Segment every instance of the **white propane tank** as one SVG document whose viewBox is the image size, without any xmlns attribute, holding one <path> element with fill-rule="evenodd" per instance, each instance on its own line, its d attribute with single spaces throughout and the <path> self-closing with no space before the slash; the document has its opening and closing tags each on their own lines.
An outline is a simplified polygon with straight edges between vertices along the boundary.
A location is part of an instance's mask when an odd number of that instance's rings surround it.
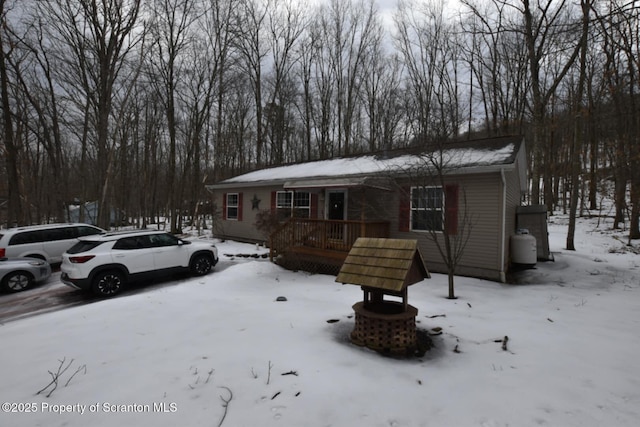
<svg viewBox="0 0 640 427">
<path fill-rule="evenodd" d="M 536 239 L 534 236 L 530 235 L 528 229 L 519 229 L 516 234 L 511 236 L 510 241 L 512 263 L 524 266 L 531 267 L 535 266 L 537 259 L 537 248 Z"/>
</svg>

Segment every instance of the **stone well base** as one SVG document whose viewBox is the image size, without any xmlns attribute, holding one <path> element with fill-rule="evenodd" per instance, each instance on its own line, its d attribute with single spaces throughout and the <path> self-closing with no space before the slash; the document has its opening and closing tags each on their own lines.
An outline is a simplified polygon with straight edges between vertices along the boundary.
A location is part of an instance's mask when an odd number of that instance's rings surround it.
<svg viewBox="0 0 640 427">
<path fill-rule="evenodd" d="M 351 334 L 351 340 L 354 344 L 367 347 L 374 350 L 386 353 L 401 353 L 409 351 L 417 347 L 416 325 L 415 320 L 419 310 L 409 304 L 405 312 L 403 304 L 391 301 L 381 301 L 383 302 L 368 303 L 365 309 L 365 302 L 357 302 L 353 307 L 355 314 L 355 327 Z"/>
</svg>

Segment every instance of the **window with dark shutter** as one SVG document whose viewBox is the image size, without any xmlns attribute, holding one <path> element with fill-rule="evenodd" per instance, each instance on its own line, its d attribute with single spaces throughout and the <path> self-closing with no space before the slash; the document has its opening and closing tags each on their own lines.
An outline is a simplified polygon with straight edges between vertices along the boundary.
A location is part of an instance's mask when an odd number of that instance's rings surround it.
<svg viewBox="0 0 640 427">
<path fill-rule="evenodd" d="M 411 192 L 411 229 L 415 231 L 442 231 L 444 223 L 443 208 L 444 203 L 442 187 L 420 186 L 422 187 L 412 187 Z"/>
<path fill-rule="evenodd" d="M 226 218 L 224 219 L 231 220 L 240 220 L 239 214 L 240 198 L 240 193 L 227 193 L 224 200 L 226 205 L 224 209 L 226 214 Z"/>
<path fill-rule="evenodd" d="M 458 224 L 458 185 L 448 185 L 444 188 L 439 186 L 420 186 L 412 187 L 401 195 L 399 225 L 400 231 L 431 231 L 440 232 L 445 231 L 449 234 L 456 234 Z"/>
</svg>

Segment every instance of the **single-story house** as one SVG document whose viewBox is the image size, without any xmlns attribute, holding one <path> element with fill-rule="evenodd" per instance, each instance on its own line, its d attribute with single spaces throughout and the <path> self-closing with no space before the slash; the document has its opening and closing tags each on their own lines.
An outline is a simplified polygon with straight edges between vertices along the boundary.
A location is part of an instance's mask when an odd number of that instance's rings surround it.
<svg viewBox="0 0 640 427">
<path fill-rule="evenodd" d="M 525 143 L 521 135 L 447 143 L 420 149 L 398 150 L 267 168 L 240 175 L 207 186 L 220 213 L 215 231 L 218 237 L 236 240 L 267 243 L 276 262 L 301 268 L 313 268 L 313 264 L 334 267 L 336 273 L 357 237 L 383 237 L 417 239 L 429 271 L 447 272 L 437 242 L 443 249 L 445 233 L 454 245 L 461 244 L 464 248 L 455 274 L 486 278 L 504 282 L 510 263 L 510 238 L 516 231 L 516 209 L 521 203 L 527 184 Z M 270 214 L 278 220 L 268 235 L 256 228 L 256 220 Z"/>
</svg>

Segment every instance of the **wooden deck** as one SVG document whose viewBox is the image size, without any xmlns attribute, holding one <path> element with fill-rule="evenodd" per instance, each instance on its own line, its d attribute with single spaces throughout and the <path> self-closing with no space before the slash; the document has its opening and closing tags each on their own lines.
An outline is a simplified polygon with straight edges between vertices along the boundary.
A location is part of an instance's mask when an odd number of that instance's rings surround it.
<svg viewBox="0 0 640 427">
<path fill-rule="evenodd" d="M 341 264 L 347 258 L 348 252 L 337 250 L 333 250 L 317 248 L 305 246 L 298 246 L 290 248 L 290 253 L 300 256 L 303 256 L 317 258 L 327 258 L 325 259 L 340 261 Z"/>
<path fill-rule="evenodd" d="M 353 244 L 360 237 L 389 237 L 390 226 L 388 222 L 319 220 L 291 218 L 270 236 L 270 259 L 291 268 L 309 271 L 327 271 L 337 274 Z"/>
</svg>

